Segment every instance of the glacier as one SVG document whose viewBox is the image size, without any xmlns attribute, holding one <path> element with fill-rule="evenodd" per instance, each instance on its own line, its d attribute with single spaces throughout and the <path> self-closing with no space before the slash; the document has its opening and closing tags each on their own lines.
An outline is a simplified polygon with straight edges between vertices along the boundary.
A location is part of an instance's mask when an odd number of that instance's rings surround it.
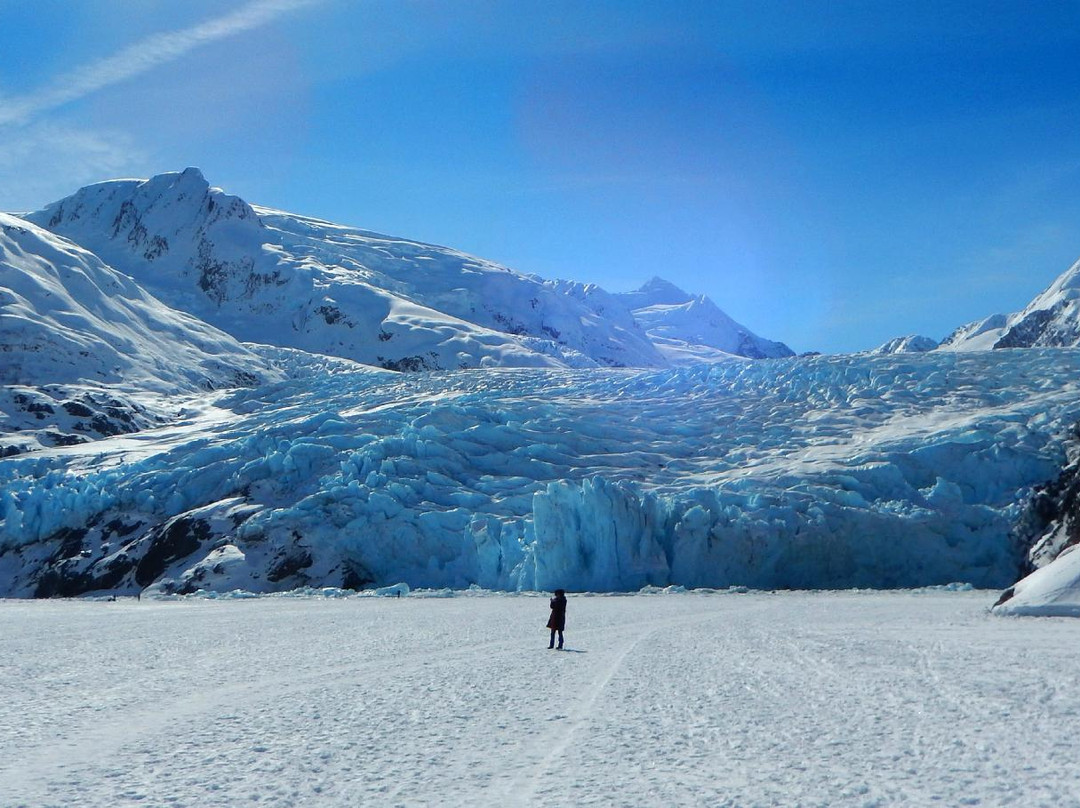
<svg viewBox="0 0 1080 808">
<path fill-rule="evenodd" d="M 160 428 L 0 460 L 0 595 L 19 596 L 114 592 L 279 591 L 307 585 L 371 588 L 404 582 L 411 587 L 628 591 L 650 586 L 789 588 L 908 587 L 964 581 L 979 587 L 1006 588 L 1021 576 L 1032 537 L 1025 532 L 1033 491 L 1059 473 L 1080 412 L 1080 350 L 1054 349 L 740 360 L 662 370 L 493 368 L 442 373 L 402 374 L 288 349 L 251 346 L 281 379 L 248 389 L 205 392 L 184 401 L 180 418 Z"/>
</svg>

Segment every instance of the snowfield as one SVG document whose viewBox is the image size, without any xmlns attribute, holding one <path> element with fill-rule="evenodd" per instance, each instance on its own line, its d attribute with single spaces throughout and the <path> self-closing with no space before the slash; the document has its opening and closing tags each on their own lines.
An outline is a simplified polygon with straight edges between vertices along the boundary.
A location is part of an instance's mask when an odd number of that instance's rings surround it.
<svg viewBox="0 0 1080 808">
<path fill-rule="evenodd" d="M 115 808 L 126 806 L 485 806 L 518 805 L 842 806 L 989 805 L 1055 806 L 1080 804 L 1080 762 L 1071 751 L 1080 710 L 1080 651 L 1072 620 L 989 617 L 996 592 L 919 590 L 902 592 L 672 593 L 626 596 L 570 596 L 566 652 L 546 650 L 546 596 L 371 597 L 0 602 L 0 800 L 5 806 Z"/>
</svg>

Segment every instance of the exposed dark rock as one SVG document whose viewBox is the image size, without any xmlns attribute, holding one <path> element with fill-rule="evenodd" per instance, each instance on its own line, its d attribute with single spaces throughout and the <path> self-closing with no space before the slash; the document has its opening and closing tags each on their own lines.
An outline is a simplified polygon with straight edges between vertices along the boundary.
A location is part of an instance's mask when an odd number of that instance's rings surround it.
<svg viewBox="0 0 1080 808">
<path fill-rule="evenodd" d="M 1039 310 L 1032 312 L 1009 329 L 994 345 L 995 349 L 1023 347 L 1032 347 L 1038 343 L 1048 324 L 1059 314 L 1061 309 L 1069 301 L 1065 301 L 1051 309 Z"/>
<path fill-rule="evenodd" d="M 34 413 L 38 419 L 44 420 L 45 416 L 48 415 L 55 414 L 55 409 L 48 404 L 41 402 L 34 402 L 27 405 L 24 409 L 28 412 Z"/>
<path fill-rule="evenodd" d="M 266 573 L 267 580 L 275 583 L 289 577 L 293 576 L 312 565 L 313 559 L 309 551 L 304 548 L 297 548 L 278 557 Z"/>
<path fill-rule="evenodd" d="M 395 360 L 378 356 L 378 363 L 385 369 L 401 372 L 421 372 L 441 369 L 438 361 L 437 354 L 431 352 L 428 358 L 420 355 L 403 357 Z"/>
<path fill-rule="evenodd" d="M 123 434 L 132 430 L 120 425 L 103 414 L 99 413 L 94 416 L 89 423 L 89 428 L 93 431 L 102 436 L 111 436 L 119 434 Z"/>
<path fill-rule="evenodd" d="M 63 402 L 63 409 L 70 415 L 77 417 L 90 417 L 94 415 L 94 411 L 82 403 L 73 401 Z"/>
<path fill-rule="evenodd" d="M 64 560 L 79 556 L 84 548 L 83 542 L 89 530 L 85 528 L 66 528 L 61 530 L 51 538 L 60 544 L 50 561 L 57 561 Z"/>
<path fill-rule="evenodd" d="M 76 435 L 63 434 L 58 432 L 48 431 L 44 433 L 43 437 L 50 441 L 53 446 L 71 446 L 81 444 L 87 442 L 86 438 Z"/>
<path fill-rule="evenodd" d="M 135 580 L 141 586 L 145 587 L 162 575 L 171 563 L 194 553 L 211 534 L 210 525 L 203 519 L 182 515 L 171 520 L 150 534 L 148 548 L 136 567 Z"/>
<path fill-rule="evenodd" d="M 1015 592 L 1014 586 L 1004 590 L 1004 591 L 996 602 L 995 601 L 994 607 L 1001 605 L 1009 600 L 1014 596 Z"/>
<path fill-rule="evenodd" d="M 167 239 L 159 235 L 154 235 L 150 240 L 149 245 L 143 255 L 146 260 L 152 261 L 159 257 L 167 252 L 169 248 Z"/>
<path fill-rule="evenodd" d="M 355 326 L 349 321 L 341 310 L 335 306 L 324 304 L 316 309 L 316 313 L 320 314 L 328 325 L 332 325 L 340 323 L 350 328 Z"/>
<path fill-rule="evenodd" d="M 1070 460 L 1056 479 L 1036 488 L 1029 501 L 1025 512 L 1017 524 L 1016 533 L 1018 541 L 1026 552 L 1027 565 L 1021 572 L 1026 575 L 1053 560 L 1066 549 L 1080 543 L 1080 457 L 1075 456 L 1080 449 L 1080 426 L 1071 435 L 1070 450 Z"/>
<path fill-rule="evenodd" d="M 503 332 L 518 336 L 527 335 L 529 332 L 526 326 L 516 321 L 512 318 L 500 312 L 495 311 L 491 313 L 494 320 Z"/>
<path fill-rule="evenodd" d="M 136 521 L 131 524 L 126 524 L 121 518 L 115 518 L 106 524 L 103 529 L 103 538 L 108 538 L 114 535 L 123 538 L 134 532 L 144 525 L 143 521 Z"/>
<path fill-rule="evenodd" d="M 74 597 L 89 591 L 93 588 L 92 578 L 85 572 L 67 569 L 65 564 L 45 569 L 38 580 L 38 585 L 34 592 L 34 598 Z"/>
<path fill-rule="evenodd" d="M 344 566 L 341 587 L 344 589 L 361 590 L 375 581 L 374 576 L 361 565 L 354 562 L 347 562 Z"/>
</svg>

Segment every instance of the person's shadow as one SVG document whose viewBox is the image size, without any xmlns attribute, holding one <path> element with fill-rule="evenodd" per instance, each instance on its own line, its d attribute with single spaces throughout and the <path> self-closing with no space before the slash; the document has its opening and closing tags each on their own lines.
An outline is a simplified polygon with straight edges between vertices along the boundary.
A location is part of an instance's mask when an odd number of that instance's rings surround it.
<svg viewBox="0 0 1080 808">
<path fill-rule="evenodd" d="M 583 654 L 588 652 L 580 649 L 575 649 L 569 648 L 563 647 L 565 648 L 559 649 L 565 653 L 572 653 Z"/>
</svg>

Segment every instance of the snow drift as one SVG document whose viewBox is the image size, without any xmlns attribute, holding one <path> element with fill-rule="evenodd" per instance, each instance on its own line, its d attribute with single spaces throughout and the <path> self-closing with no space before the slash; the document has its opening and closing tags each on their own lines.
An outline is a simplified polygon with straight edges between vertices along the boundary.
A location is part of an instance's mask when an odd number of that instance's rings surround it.
<svg viewBox="0 0 1080 808">
<path fill-rule="evenodd" d="M 1068 548 L 1049 564 L 1038 569 L 1004 592 L 993 608 L 994 614 L 1017 616 L 1049 616 L 1080 617 L 1080 552 L 1075 545 Z"/>
</svg>

